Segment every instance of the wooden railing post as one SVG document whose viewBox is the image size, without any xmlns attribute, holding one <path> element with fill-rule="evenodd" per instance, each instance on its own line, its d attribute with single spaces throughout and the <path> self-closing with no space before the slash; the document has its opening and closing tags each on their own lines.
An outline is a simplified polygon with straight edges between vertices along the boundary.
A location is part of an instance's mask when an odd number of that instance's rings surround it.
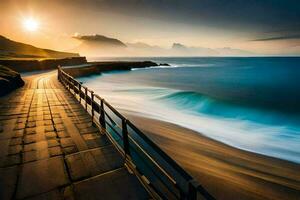
<svg viewBox="0 0 300 200">
<path fill-rule="evenodd" d="M 68 87 L 67 76 L 64 74 L 64 84 L 67 89 Z"/>
<path fill-rule="evenodd" d="M 76 87 L 74 79 L 71 78 L 71 80 L 73 88 L 72 87 L 74 95 L 76 97 L 75 87 L 76 89 Z"/>
<path fill-rule="evenodd" d="M 71 89 L 72 85 L 71 87 L 71 81 L 69 75 L 67 78 L 69 86 L 69 90 L 71 93 Z"/>
<path fill-rule="evenodd" d="M 186 198 L 186 194 L 182 191 L 183 190 L 179 188 L 179 194 L 180 192 L 179 196 L 180 195 L 179 199 L 181 200 L 185 200 Z"/>
<path fill-rule="evenodd" d="M 81 105 L 81 83 L 79 83 L 79 101 Z"/>
<path fill-rule="evenodd" d="M 104 99 L 101 99 L 101 109 L 100 114 L 101 112 L 99 120 L 102 127 L 103 128 L 105 129 L 106 127 L 105 118 L 104 103 Z"/>
<path fill-rule="evenodd" d="M 60 82 L 65 86 L 64 81 L 64 76 L 60 68 L 59 69 Z"/>
<path fill-rule="evenodd" d="M 70 86 L 69 79 L 67 76 L 66 79 L 67 88 L 69 91 Z"/>
<path fill-rule="evenodd" d="M 58 66 L 58 72 L 57 77 L 59 81 L 61 81 L 60 78 L 60 66 Z"/>
<path fill-rule="evenodd" d="M 126 119 L 122 119 L 122 130 L 123 142 L 125 155 L 129 155 L 130 156 L 129 144 L 128 133 L 127 125 L 127 121 Z"/>
<path fill-rule="evenodd" d="M 64 74 L 62 74 L 62 81 L 65 88 L 67 87 L 66 84 L 66 79 Z"/>
<path fill-rule="evenodd" d="M 197 200 L 197 189 L 198 183 L 194 180 L 190 180 L 188 183 L 188 195 L 187 199 L 190 200 Z"/>
<path fill-rule="evenodd" d="M 85 110 L 87 110 L 87 87 L 85 87 Z"/>
<path fill-rule="evenodd" d="M 91 109 L 92 119 L 92 123 L 94 119 L 94 103 L 93 105 L 94 99 L 94 91 L 91 91 L 91 107 L 92 111 Z"/>
<path fill-rule="evenodd" d="M 73 91 L 75 98 L 76 96 L 75 88 L 76 88 L 75 82 L 73 78 L 71 78 L 72 86 Z"/>
<path fill-rule="evenodd" d="M 71 88 L 73 91 L 74 96 L 75 94 L 75 86 L 72 78 L 70 76 L 70 82 L 72 87 Z"/>
<path fill-rule="evenodd" d="M 79 89 L 79 84 L 74 78 L 74 87 L 76 100 L 78 95 L 79 92 L 78 87 Z"/>
<path fill-rule="evenodd" d="M 71 90 L 72 86 L 71 84 L 71 80 L 70 77 L 68 77 L 69 89 L 69 90 L 72 94 Z"/>
</svg>

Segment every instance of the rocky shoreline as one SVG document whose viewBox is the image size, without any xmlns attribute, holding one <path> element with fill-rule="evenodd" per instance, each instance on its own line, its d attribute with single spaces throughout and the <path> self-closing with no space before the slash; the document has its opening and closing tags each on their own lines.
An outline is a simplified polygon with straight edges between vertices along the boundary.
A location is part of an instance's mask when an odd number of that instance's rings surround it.
<svg viewBox="0 0 300 200">
<path fill-rule="evenodd" d="M 68 68 L 64 68 L 64 71 L 74 77 L 88 76 L 103 73 L 101 72 L 116 71 L 130 70 L 134 68 L 143 68 L 157 66 L 170 66 L 166 63 L 162 63 L 160 64 L 150 61 L 130 62 L 120 61 L 117 61 L 113 62 L 91 62 L 87 64 L 91 64 L 88 66 L 80 67 Z"/>
<path fill-rule="evenodd" d="M 24 81 L 22 80 L 21 75 L 17 72 L 7 67 L 0 65 L 0 96 L 2 96 L 24 85 Z"/>
<path fill-rule="evenodd" d="M 0 96 L 5 95 L 14 90 L 24 85 L 24 82 L 21 77 L 20 72 L 28 72 L 41 70 L 45 70 L 56 69 L 58 65 L 75 65 L 86 64 L 87 62 L 86 57 L 70 57 L 72 58 L 54 59 L 44 59 L 40 60 L 36 59 L 0 59 Z"/>
</svg>

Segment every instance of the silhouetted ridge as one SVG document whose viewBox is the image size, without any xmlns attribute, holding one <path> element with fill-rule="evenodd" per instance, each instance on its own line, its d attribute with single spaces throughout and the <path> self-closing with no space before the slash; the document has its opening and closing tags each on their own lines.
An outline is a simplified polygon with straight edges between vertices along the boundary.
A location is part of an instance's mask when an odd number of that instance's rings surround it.
<svg viewBox="0 0 300 200">
<path fill-rule="evenodd" d="M 74 36 L 73 38 L 84 41 L 91 42 L 95 42 L 102 43 L 108 45 L 112 45 L 126 47 L 126 45 L 122 42 L 119 40 L 114 38 L 110 38 L 105 36 L 96 34 L 97 35 L 82 35 Z"/>
<path fill-rule="evenodd" d="M 61 52 L 48 49 L 44 49 L 40 48 L 27 44 L 14 41 L 0 35 L 0 57 L 24 58 L 60 58 L 73 57 L 77 57 L 80 55 L 76 53 Z"/>
</svg>

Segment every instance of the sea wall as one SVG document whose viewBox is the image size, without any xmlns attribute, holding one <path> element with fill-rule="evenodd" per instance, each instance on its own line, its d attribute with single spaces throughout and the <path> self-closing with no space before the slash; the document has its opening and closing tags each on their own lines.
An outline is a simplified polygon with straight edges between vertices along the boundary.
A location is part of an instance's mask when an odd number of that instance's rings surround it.
<svg viewBox="0 0 300 200">
<path fill-rule="evenodd" d="M 82 67 L 76 68 L 65 68 L 64 71 L 74 77 L 87 76 L 97 74 L 99 74 L 103 72 L 113 71 L 130 70 L 133 68 L 142 68 L 154 66 L 165 65 L 169 65 L 167 64 L 158 64 L 154 62 L 150 61 L 136 62 L 127 62 L 117 61 L 115 62 L 90 62 L 91 66 Z"/>
<path fill-rule="evenodd" d="M 31 60 L 9 59 L 6 59 L 0 60 L 0 65 L 6 66 L 15 71 L 20 72 L 26 72 L 38 70 L 43 70 L 56 69 L 58 65 L 75 65 L 86 64 L 87 62 L 86 58 L 84 57 L 69 57 L 71 58 L 55 59 Z"/>
</svg>

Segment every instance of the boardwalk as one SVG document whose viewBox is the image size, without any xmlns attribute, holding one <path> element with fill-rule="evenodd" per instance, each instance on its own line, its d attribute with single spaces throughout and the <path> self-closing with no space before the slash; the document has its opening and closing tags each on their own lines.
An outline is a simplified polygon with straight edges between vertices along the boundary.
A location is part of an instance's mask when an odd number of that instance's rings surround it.
<svg viewBox="0 0 300 200">
<path fill-rule="evenodd" d="M 91 118 L 82 107 L 74 98 L 57 80 L 55 71 L 28 76 L 25 78 L 26 86 L 0 99 L 0 199 L 47 199 L 78 199 L 149 199 L 148 194 L 142 185 L 134 175 L 130 173 L 124 165 L 124 159 L 108 139 L 106 135 L 102 134 L 92 124 Z"/>
</svg>

